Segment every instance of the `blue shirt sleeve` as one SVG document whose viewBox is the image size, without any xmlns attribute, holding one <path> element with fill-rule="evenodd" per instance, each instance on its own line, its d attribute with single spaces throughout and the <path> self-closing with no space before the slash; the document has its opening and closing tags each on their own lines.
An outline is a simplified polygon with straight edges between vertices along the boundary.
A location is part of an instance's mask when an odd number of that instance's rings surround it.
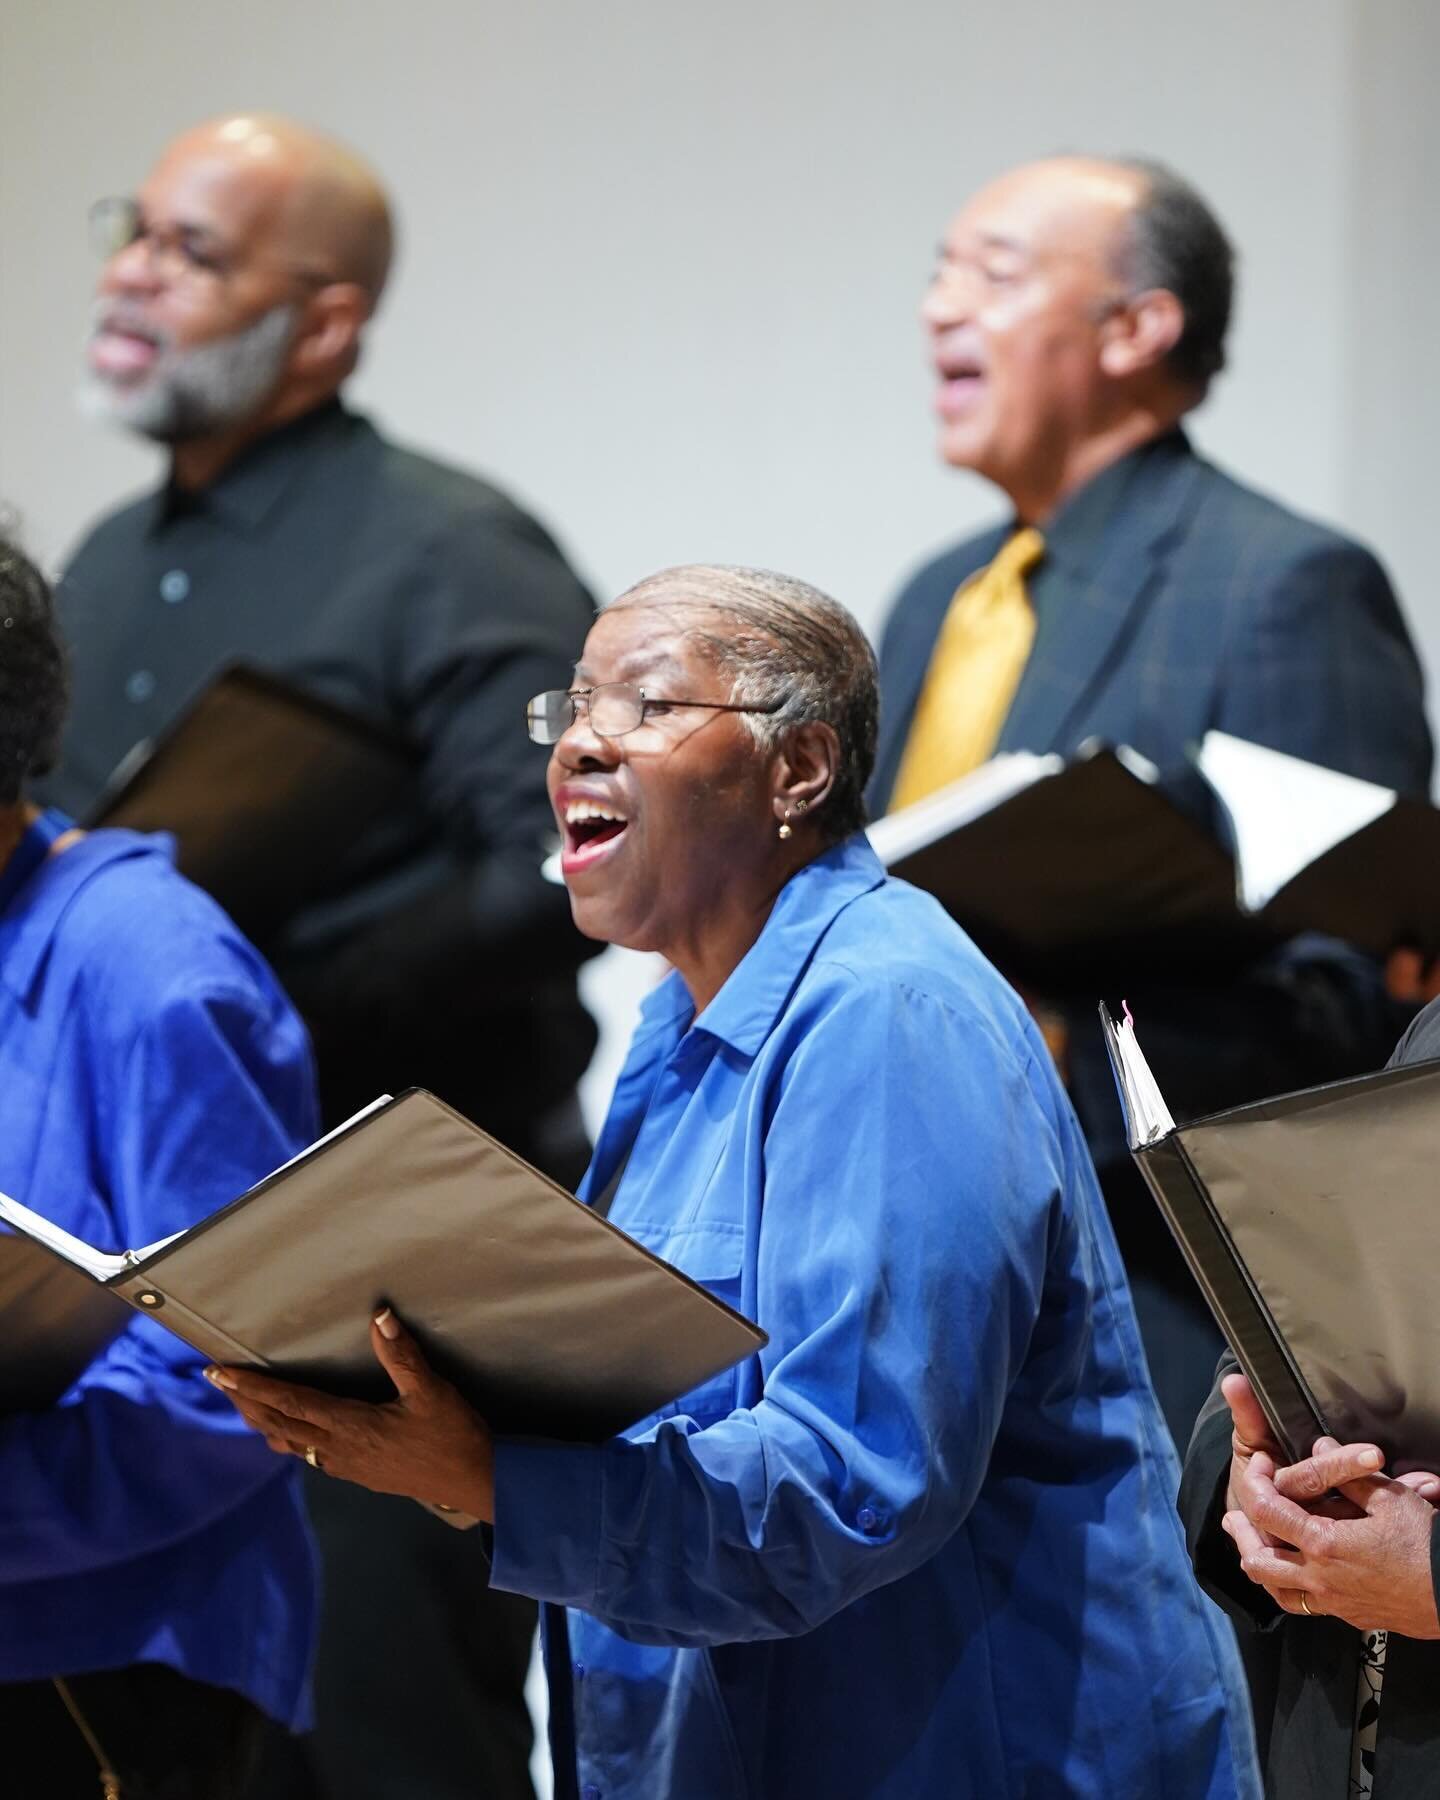
<svg viewBox="0 0 1440 1800">
<path fill-rule="evenodd" d="M 588 1447 L 508 1441 L 497 1444 L 494 1584 L 586 1610 L 628 1638 L 683 1647 L 799 1634 L 929 1558 L 964 1521 L 981 1487 L 1014 1378 L 1029 1353 L 1052 1256 L 1065 1239 L 1083 1264 L 1088 1235 L 1067 1204 L 1068 1114 L 1054 1099 L 1027 1037 L 905 989 L 877 991 L 858 981 L 798 1026 L 772 1092 L 773 1110 L 754 1153 L 763 1159 L 763 1216 L 758 1249 L 758 1318 L 771 1335 L 758 1402 L 702 1429 L 689 1418 L 665 1420 L 647 1438 Z"/>
<path fill-rule="evenodd" d="M 104 1193 L 114 1221 L 115 1242 L 100 1248 L 142 1247 L 203 1219 L 284 1161 L 315 1132 L 313 1084 L 304 1030 L 273 984 L 247 968 L 237 955 L 233 979 L 200 981 L 182 968 L 170 989 L 126 1032 L 93 1036 L 94 1135 L 91 1144 L 53 1144 L 39 1171 L 42 1186 L 64 1182 L 67 1171 Z M 53 1410 L 0 1420 L 0 1583 L 76 1574 L 136 1558 L 201 1530 L 287 1471 L 199 1374 L 204 1359 L 152 1321 L 138 1316 Z"/>
</svg>

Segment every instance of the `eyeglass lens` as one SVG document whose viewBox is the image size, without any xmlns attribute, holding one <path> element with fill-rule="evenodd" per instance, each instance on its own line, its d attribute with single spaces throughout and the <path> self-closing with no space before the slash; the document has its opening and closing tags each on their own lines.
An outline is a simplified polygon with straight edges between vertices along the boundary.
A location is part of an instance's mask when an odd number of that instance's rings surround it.
<svg viewBox="0 0 1440 1800">
<path fill-rule="evenodd" d="M 98 200 L 89 208 L 87 219 L 90 244 L 94 253 L 101 258 L 109 258 L 135 241 L 139 224 L 138 208 L 133 200 L 124 197 L 110 196 Z"/>
<path fill-rule="evenodd" d="M 644 719 L 644 696 L 640 689 L 628 684 L 605 684 L 584 692 L 550 691 L 536 696 L 527 707 L 527 724 L 531 740 L 543 744 L 555 744 L 572 723 L 580 706 L 587 709 L 593 730 L 601 736 L 619 736 L 636 729 Z"/>
</svg>

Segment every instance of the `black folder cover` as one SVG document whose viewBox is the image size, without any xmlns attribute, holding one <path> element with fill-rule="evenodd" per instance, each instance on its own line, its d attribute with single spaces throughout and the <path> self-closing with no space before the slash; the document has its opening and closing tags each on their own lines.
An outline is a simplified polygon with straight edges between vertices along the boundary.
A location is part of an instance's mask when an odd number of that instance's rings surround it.
<svg viewBox="0 0 1440 1800">
<path fill-rule="evenodd" d="M 1275 930 L 1243 914 L 1236 903 L 1236 867 L 1207 818 L 1196 816 L 1189 783 L 1182 806 L 1166 787 L 1138 776 L 1113 749 L 1105 748 L 1078 758 L 893 861 L 885 853 L 888 819 L 873 834 L 892 873 L 933 894 L 999 966 L 1048 988 L 1103 985 L 1105 972 L 1166 971 L 1182 953 L 1188 966 L 1241 964 L 1279 941 Z"/>
<path fill-rule="evenodd" d="M 86 1275 L 23 1236 L 0 1230 L 0 1322 L 7 1350 L 0 1362 L 0 1414 L 48 1408 L 66 1391 L 91 1362 L 125 1326 L 133 1314 L 123 1301 Z"/>
<path fill-rule="evenodd" d="M 1436 1302 L 1436 1128 L 1440 1115 L 1440 1061 L 1406 1066 L 1229 1109 L 1143 1139 L 1113 1020 L 1100 1008 L 1124 1108 L 1132 1153 L 1220 1327 L 1291 1460 L 1305 1456 L 1318 1434 L 1381 1445 L 1393 1470 L 1440 1467 L 1440 1309 Z"/>
<path fill-rule="evenodd" d="M 175 834 L 181 871 L 214 896 L 247 934 L 264 939 L 331 883 L 353 839 L 415 781 L 417 753 L 398 734 L 257 669 L 238 662 L 224 669 L 161 736 L 138 747 L 119 766 L 85 823 Z"/>
<path fill-rule="evenodd" d="M 966 780 L 908 810 L 928 809 L 936 827 L 928 841 L 916 844 L 897 813 L 871 829 L 876 848 L 892 873 L 932 893 L 1002 968 L 1050 992 L 1156 979 L 1183 966 L 1184 979 L 1237 967 L 1302 931 L 1330 934 L 1380 956 L 1403 944 L 1431 954 L 1440 948 L 1440 810 L 1402 796 L 1383 814 L 1324 852 L 1287 882 L 1258 912 L 1244 906 L 1229 811 L 1196 767 L 1145 776 L 1129 751 L 1093 746 L 1052 773 L 1049 759 L 1034 758 L 1035 778 L 981 811 L 966 807 Z M 905 844 L 898 856 L 888 852 L 891 841 Z M 954 796 L 948 823 L 945 796 Z"/>
<path fill-rule="evenodd" d="M 218 1362 L 257 1367 L 336 1393 L 379 1400 L 391 1390 L 370 1349 L 368 1322 L 382 1304 L 394 1305 L 434 1363 L 499 1431 L 597 1442 L 652 1412 L 764 1345 L 766 1334 L 554 1184 L 433 1095 L 414 1088 L 371 1109 L 211 1217 L 103 1281 L 81 1276 L 104 1302 L 118 1295 Z"/>
<path fill-rule="evenodd" d="M 1290 935 L 1304 930 L 1320 930 L 1382 957 L 1398 946 L 1412 947 L 1428 958 L 1440 953 L 1440 809 L 1401 794 L 1390 809 L 1319 856 L 1279 890 L 1259 915 Z"/>
</svg>

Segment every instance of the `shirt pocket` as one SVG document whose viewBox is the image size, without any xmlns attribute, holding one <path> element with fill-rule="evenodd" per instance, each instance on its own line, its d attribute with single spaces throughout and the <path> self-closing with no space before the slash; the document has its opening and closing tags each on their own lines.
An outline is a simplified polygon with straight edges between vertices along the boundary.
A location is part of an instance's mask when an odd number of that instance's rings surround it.
<svg viewBox="0 0 1440 1800">
<path fill-rule="evenodd" d="M 706 1221 L 683 1225 L 646 1228 L 643 1224 L 629 1223 L 625 1229 L 646 1247 L 735 1310 L 740 1311 L 745 1249 L 745 1230 L 737 1223 Z M 674 1417 L 690 1418 L 702 1428 L 728 1416 L 736 1405 L 738 1364 L 687 1392 L 655 1415 L 653 1422 Z"/>
</svg>

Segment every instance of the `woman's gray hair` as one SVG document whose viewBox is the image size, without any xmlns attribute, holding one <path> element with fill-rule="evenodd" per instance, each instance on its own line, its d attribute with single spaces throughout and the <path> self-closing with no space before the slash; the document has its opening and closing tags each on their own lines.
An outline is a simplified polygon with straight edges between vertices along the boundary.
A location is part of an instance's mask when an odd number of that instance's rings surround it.
<svg viewBox="0 0 1440 1800">
<path fill-rule="evenodd" d="M 732 685 L 731 700 L 777 710 L 737 714 L 761 748 L 772 751 L 796 725 L 819 722 L 832 726 L 840 742 L 840 762 L 818 823 L 827 841 L 837 842 L 866 824 L 864 795 L 874 764 L 878 724 L 878 674 L 873 650 L 860 626 L 844 607 L 808 583 L 773 571 L 726 565 L 685 565 L 664 570 L 638 583 L 612 603 L 614 607 L 653 606 L 693 612 L 698 622 L 688 629 Z"/>
</svg>

